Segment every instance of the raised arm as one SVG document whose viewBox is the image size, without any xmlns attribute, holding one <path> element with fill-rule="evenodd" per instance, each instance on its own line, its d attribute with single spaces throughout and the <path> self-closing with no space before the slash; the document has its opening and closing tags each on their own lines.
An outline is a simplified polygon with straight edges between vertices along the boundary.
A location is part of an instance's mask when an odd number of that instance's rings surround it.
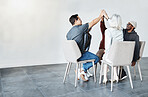
<svg viewBox="0 0 148 97">
<path fill-rule="evenodd" d="M 102 39 L 100 43 L 99 49 L 105 49 L 105 30 L 107 29 L 104 22 L 104 17 L 102 17 L 102 19 L 100 23 L 100 27 L 102 35 Z"/>
<path fill-rule="evenodd" d="M 89 28 L 93 27 L 94 25 L 98 23 L 103 16 L 105 16 L 108 20 L 108 16 L 106 12 L 104 11 L 106 10 L 102 10 L 99 16 L 100 17 L 98 17 L 90 22 L 89 24 Z"/>
<path fill-rule="evenodd" d="M 105 25 L 104 18 L 103 16 L 100 23 L 100 28 L 103 35 L 105 31 L 107 29 Z"/>
</svg>

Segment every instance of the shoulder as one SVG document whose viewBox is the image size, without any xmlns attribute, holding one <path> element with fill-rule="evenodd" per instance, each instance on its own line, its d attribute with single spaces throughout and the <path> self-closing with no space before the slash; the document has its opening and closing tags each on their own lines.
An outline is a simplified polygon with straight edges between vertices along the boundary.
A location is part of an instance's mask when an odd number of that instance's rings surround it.
<svg viewBox="0 0 148 97">
<path fill-rule="evenodd" d="M 89 24 L 87 23 L 80 25 L 77 27 L 82 28 L 88 28 L 89 26 Z"/>
<path fill-rule="evenodd" d="M 110 28 L 107 28 L 105 31 L 105 36 L 111 36 L 111 32 L 112 32 Z"/>
<path fill-rule="evenodd" d="M 124 29 L 122 30 L 124 35 L 125 34 L 127 33 L 127 29 Z"/>
<path fill-rule="evenodd" d="M 78 25 L 78 30 L 81 32 L 88 32 L 89 28 L 88 30 L 89 26 L 89 24 L 87 22 L 86 24 L 80 25 Z"/>
<path fill-rule="evenodd" d="M 139 34 L 138 36 L 137 32 L 133 31 L 135 32 L 132 34 L 135 40 L 139 40 Z"/>
<path fill-rule="evenodd" d="M 74 26 L 68 31 L 67 36 L 68 37 L 74 36 L 72 35 L 75 34 L 75 33 L 79 31 L 77 31 L 78 29 L 78 28 Z"/>
<path fill-rule="evenodd" d="M 112 32 L 114 30 L 112 28 L 108 28 L 104 31 L 107 32 Z"/>
<path fill-rule="evenodd" d="M 137 32 L 134 31 L 133 35 L 136 37 L 140 37 L 139 36 L 137 33 Z"/>
</svg>

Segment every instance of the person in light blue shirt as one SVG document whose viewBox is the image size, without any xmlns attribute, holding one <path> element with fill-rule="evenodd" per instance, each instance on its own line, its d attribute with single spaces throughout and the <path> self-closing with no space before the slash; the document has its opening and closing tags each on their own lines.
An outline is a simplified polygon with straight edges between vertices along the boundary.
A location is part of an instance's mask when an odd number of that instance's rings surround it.
<svg viewBox="0 0 148 97">
<path fill-rule="evenodd" d="M 92 53 L 87 50 L 86 51 L 86 47 L 85 45 L 87 41 L 85 41 L 86 39 L 85 40 L 85 35 L 88 34 L 88 33 L 93 26 L 98 23 L 103 16 L 105 16 L 108 20 L 108 17 L 105 11 L 106 10 L 102 10 L 99 16 L 98 18 L 97 16 L 97 18 L 93 20 L 89 23 L 82 24 L 82 20 L 81 19 L 78 15 L 79 14 L 72 15 L 69 19 L 69 20 L 73 27 L 70 29 L 66 36 L 67 40 L 75 40 L 82 54 L 82 56 L 77 60 L 79 61 L 93 59 L 95 59 L 95 62 L 94 62 L 96 65 L 99 60 L 99 57 Z M 87 70 L 93 66 L 91 62 L 90 62 L 83 64 L 83 70 L 80 74 L 80 78 L 81 77 L 83 81 L 88 81 L 88 79 L 87 74 L 88 76 Z"/>
</svg>

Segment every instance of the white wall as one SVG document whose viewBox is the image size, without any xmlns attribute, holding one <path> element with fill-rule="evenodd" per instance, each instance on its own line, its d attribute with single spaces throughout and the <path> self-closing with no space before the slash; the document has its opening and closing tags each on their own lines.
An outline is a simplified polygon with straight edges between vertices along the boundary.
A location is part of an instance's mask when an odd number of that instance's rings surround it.
<svg viewBox="0 0 148 97">
<path fill-rule="evenodd" d="M 120 14 L 122 18 L 123 22 L 123 28 L 129 20 L 134 20 L 138 22 L 138 26 L 136 30 L 140 37 L 140 40 L 144 40 L 148 42 L 147 26 L 148 24 L 147 20 L 148 14 L 147 15 L 148 5 L 147 7 L 148 1 L 146 0 L 90 0 L 0 0 L 0 67 L 8 67 L 19 66 L 28 65 L 26 66 L 32 65 L 49 64 L 62 63 L 66 62 L 64 58 L 62 47 L 65 37 L 67 33 L 71 27 L 71 25 L 68 20 L 72 14 L 78 13 L 84 23 L 89 22 L 98 16 L 99 16 L 101 9 L 105 9 L 110 17 L 114 13 Z M 100 27 L 99 29 L 99 24 L 95 25 L 90 33 L 93 35 L 90 51 L 96 53 L 98 49 L 101 38 Z M 144 52 L 144 57 L 148 57 L 148 48 L 147 43 Z"/>
</svg>

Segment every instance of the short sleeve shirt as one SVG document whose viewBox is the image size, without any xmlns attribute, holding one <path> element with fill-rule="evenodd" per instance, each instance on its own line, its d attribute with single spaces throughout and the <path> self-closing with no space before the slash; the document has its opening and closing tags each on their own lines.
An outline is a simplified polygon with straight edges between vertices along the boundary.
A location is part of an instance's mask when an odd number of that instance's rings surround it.
<svg viewBox="0 0 148 97">
<path fill-rule="evenodd" d="M 67 36 L 67 40 L 75 40 L 78 45 L 81 52 L 82 54 L 84 51 L 83 47 L 84 45 L 84 34 L 88 32 L 89 28 L 88 30 L 89 25 L 87 22 L 86 24 L 73 26 L 69 31 L 69 33 L 68 31 L 66 38 Z"/>
</svg>

